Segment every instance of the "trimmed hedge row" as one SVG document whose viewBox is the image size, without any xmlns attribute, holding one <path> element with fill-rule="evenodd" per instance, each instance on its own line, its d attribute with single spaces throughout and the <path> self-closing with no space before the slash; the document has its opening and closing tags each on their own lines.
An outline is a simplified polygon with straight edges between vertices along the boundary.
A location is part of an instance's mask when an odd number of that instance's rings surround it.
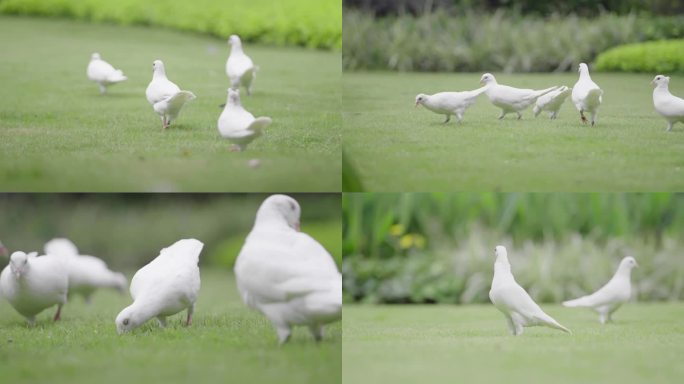
<svg viewBox="0 0 684 384">
<path fill-rule="evenodd" d="M 96 22 L 107 22 L 126 25 L 149 25 L 202 33 L 225 38 L 232 34 L 240 34 L 243 40 L 283 46 L 294 45 L 320 49 L 331 49 L 340 48 L 342 43 L 342 32 L 341 27 L 342 11 L 338 0 L 233 0 L 229 1 L 205 0 L 184 1 L 180 0 L 119 0 L 115 1 L 97 0 L 0 0 L 0 13 L 16 15 L 29 15 L 71 18 Z"/>
<path fill-rule="evenodd" d="M 600 71 L 646 72 L 656 74 L 684 73 L 684 40 L 664 40 L 651 42 L 624 45 L 613 48 L 601 54 L 597 58 L 595 68 Z"/>
</svg>

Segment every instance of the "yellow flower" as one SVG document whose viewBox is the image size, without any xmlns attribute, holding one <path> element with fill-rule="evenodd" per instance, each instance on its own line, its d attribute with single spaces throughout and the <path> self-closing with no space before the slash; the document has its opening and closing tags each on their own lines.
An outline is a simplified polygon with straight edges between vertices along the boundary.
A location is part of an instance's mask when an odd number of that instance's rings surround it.
<svg viewBox="0 0 684 384">
<path fill-rule="evenodd" d="M 400 238 L 399 244 L 402 249 L 406 249 L 410 248 L 413 244 L 413 235 L 409 234 L 406 234 Z"/>
<path fill-rule="evenodd" d="M 390 234 L 396 237 L 397 237 L 403 234 L 405 229 L 402 224 L 395 224 L 390 227 Z"/>
</svg>

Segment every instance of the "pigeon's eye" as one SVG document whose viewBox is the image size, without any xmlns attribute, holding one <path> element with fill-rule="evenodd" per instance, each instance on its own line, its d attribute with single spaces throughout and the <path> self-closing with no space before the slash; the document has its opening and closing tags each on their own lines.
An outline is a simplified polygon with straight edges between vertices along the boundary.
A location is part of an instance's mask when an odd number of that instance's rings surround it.
<svg viewBox="0 0 684 384">
<path fill-rule="evenodd" d="M 295 210 L 295 206 L 293 202 L 290 201 L 289 204 L 291 210 L 293 211 Z"/>
<path fill-rule="evenodd" d="M 124 325 L 128 325 L 129 323 L 129 319 L 124 319 L 123 322 Z"/>
</svg>

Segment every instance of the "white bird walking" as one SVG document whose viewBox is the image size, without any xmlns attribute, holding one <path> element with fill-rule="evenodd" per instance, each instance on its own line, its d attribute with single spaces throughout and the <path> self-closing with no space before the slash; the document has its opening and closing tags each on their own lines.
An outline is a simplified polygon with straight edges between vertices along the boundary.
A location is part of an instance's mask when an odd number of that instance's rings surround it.
<svg viewBox="0 0 684 384">
<path fill-rule="evenodd" d="M 231 83 L 231 88 L 238 90 L 242 86 L 246 89 L 247 95 L 251 95 L 253 81 L 256 77 L 256 73 L 258 69 L 254 64 L 250 57 L 245 54 L 243 50 L 240 38 L 236 35 L 230 35 L 228 42 L 231 47 L 231 51 L 226 63 L 226 71 Z"/>
<path fill-rule="evenodd" d="M 56 238 L 47 242 L 44 247 L 45 254 L 48 256 L 59 257 L 66 268 L 68 272 L 69 280 L 69 295 L 78 294 L 82 296 L 87 303 L 90 303 L 91 295 L 99 288 L 109 288 L 114 289 L 123 294 L 127 284 L 127 278 L 121 273 L 114 272 L 109 269 L 104 261 L 96 257 L 88 255 L 81 255 L 74 243 L 67 239 L 63 238 Z"/>
<path fill-rule="evenodd" d="M 538 98 L 558 88 L 556 86 L 541 90 L 523 89 L 498 84 L 494 76 L 489 73 L 484 73 L 480 80 L 480 84 L 484 84 L 486 88 L 485 93 L 493 104 L 502 109 L 499 119 L 503 119 L 506 114 L 515 112 L 520 120 L 522 118 L 521 111 L 535 103 Z"/>
<path fill-rule="evenodd" d="M 153 107 L 154 111 L 160 115 L 163 129 L 167 129 L 171 122 L 176 119 L 181 109 L 187 102 L 197 97 L 190 91 L 181 90 L 178 86 L 167 78 L 164 65 L 160 59 L 153 62 L 153 77 L 146 90 L 146 97 L 148 101 Z"/>
<path fill-rule="evenodd" d="M 678 122 L 684 122 L 684 99 L 674 96 L 669 90 L 669 85 L 670 77 L 661 75 L 657 75 L 651 83 L 655 86 L 653 93 L 653 101 L 656 111 L 667 120 L 668 124 L 667 131 L 671 131 L 674 124 Z"/>
<path fill-rule="evenodd" d="M 296 325 L 307 326 L 317 342 L 323 338 L 323 325 L 340 319 L 342 311 L 342 284 L 341 275 L 330 254 L 314 239 L 306 234 L 299 232 L 300 207 L 296 200 L 286 195 L 272 195 L 263 202 L 258 210 L 254 226 L 247 238 L 236 260 L 235 271 L 239 291 L 246 305 L 261 312 L 269 319 L 276 330 L 280 344 L 285 343 L 290 337 L 292 327 Z"/>
<path fill-rule="evenodd" d="M 102 60 L 99 53 L 93 53 L 87 68 L 87 75 L 88 79 L 98 84 L 99 85 L 101 94 L 105 94 L 107 90 L 107 86 L 128 80 L 121 70 L 116 69 L 106 61 Z"/>
<path fill-rule="evenodd" d="M 68 282 L 68 274 L 64 267 L 56 258 L 44 257 L 38 257 L 36 252 L 28 254 L 18 251 L 11 255 L 9 264 L 0 275 L 0 290 L 2 294 L 8 301 L 22 316 L 26 317 L 29 324 L 34 326 L 36 315 L 48 308 L 57 305 L 58 309 L 53 318 L 55 322 L 60 319 L 62 306 L 67 302 Z"/>
<path fill-rule="evenodd" d="M 572 90 L 572 100 L 577 109 L 580 113 L 582 123 L 588 122 L 583 112 L 589 112 L 591 115 L 591 125 L 594 126 L 599 106 L 602 102 L 602 96 L 603 92 L 596 83 L 592 81 L 587 64 L 583 63 L 579 63 L 579 78 Z"/>
<path fill-rule="evenodd" d="M 509 328 L 512 334 L 517 336 L 523 334 L 523 327 L 537 326 L 541 325 L 571 333 L 570 330 L 560 324 L 547 314 L 538 306 L 524 289 L 516 282 L 512 273 L 510 264 L 507 257 L 507 252 L 504 246 L 499 245 L 495 249 L 496 260 L 494 267 L 494 275 L 490 292 L 489 297 L 492 303 L 503 313 L 507 320 Z"/>
<path fill-rule="evenodd" d="M 552 120 L 557 118 L 560 108 L 569 95 L 572 89 L 565 86 L 561 86 L 555 90 L 538 98 L 533 109 L 534 116 L 536 117 L 543 111 L 549 111 L 549 116 Z"/>
<path fill-rule="evenodd" d="M 242 107 L 239 94 L 239 90 L 229 88 L 227 102 L 218 120 L 218 130 L 222 137 L 226 138 L 234 144 L 232 150 L 243 151 L 247 146 L 251 142 L 262 135 L 264 131 L 272 122 L 271 117 L 260 117 L 256 118 L 249 112 Z"/>
<path fill-rule="evenodd" d="M 415 99 L 415 106 L 422 105 L 427 109 L 438 114 L 446 115 L 446 119 L 443 123 L 449 123 L 452 114 L 456 116 L 459 123 L 462 121 L 465 110 L 475 103 L 477 97 L 486 91 L 486 86 L 475 90 L 458 92 L 442 92 L 432 95 L 418 94 Z"/>
<path fill-rule="evenodd" d="M 562 303 L 564 307 L 578 307 L 589 308 L 599 313 L 599 319 L 602 324 L 612 321 L 611 316 L 622 304 L 628 302 L 631 297 L 631 272 L 634 267 L 639 267 L 636 261 L 633 257 L 629 256 L 622 259 L 615 274 L 608 283 L 592 294 L 581 297 L 573 300 L 569 300 Z"/>
<path fill-rule="evenodd" d="M 203 247 L 203 243 L 195 239 L 184 239 L 178 241 L 169 247 L 161 250 L 160 255 L 138 271 L 131 281 L 130 292 L 134 302 L 119 313 L 115 321 L 118 334 L 135 329 L 153 317 L 157 318 L 161 326 L 166 326 L 166 317 L 173 315 L 187 309 L 186 327 L 191 325 L 195 304 L 200 288 L 199 256 Z"/>
</svg>

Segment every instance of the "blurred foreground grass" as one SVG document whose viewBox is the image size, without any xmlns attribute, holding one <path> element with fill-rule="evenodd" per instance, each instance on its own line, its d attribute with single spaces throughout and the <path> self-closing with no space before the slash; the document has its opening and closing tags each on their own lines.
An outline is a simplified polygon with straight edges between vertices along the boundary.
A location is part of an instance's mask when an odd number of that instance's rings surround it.
<svg viewBox="0 0 684 384">
<path fill-rule="evenodd" d="M 345 305 L 343 324 L 343 383 L 389 383 L 396 384 L 461 382 L 466 383 L 543 383 L 572 384 L 581 383 L 624 384 L 641 383 L 662 384 L 679 382 L 684 373 L 681 357 L 684 352 L 684 304 L 679 302 L 664 304 L 627 304 L 615 313 L 615 323 L 602 326 L 593 312 L 547 305 L 542 308 L 574 332 L 570 335 L 543 327 L 526 328 L 522 337 L 510 336 L 503 315 L 491 305 L 463 306 L 370 306 Z"/>
<path fill-rule="evenodd" d="M 277 338 L 269 322 L 262 316 L 244 306 L 238 295 L 233 275 L 225 269 L 205 269 L 201 270 L 202 286 L 191 328 L 182 326 L 183 313 L 170 318 L 168 328 L 162 330 L 153 319 L 131 334 L 117 335 L 114 320 L 119 311 L 132 302 L 127 293 L 124 297 L 109 291 L 99 291 L 94 295 L 92 306 L 87 306 L 78 296 L 64 307 L 61 322 L 51 322 L 54 308 L 42 313 L 35 328 L 28 327 L 22 317 L 3 299 L 0 305 L 0 371 L 4 383 L 107 383 L 169 382 L 176 383 L 339 383 L 341 379 L 341 323 L 336 323 L 328 327 L 323 343 L 315 343 L 306 328 L 296 329 L 290 342 L 282 347 L 278 347 Z M 134 272 L 127 274 L 130 280 Z"/>
</svg>

